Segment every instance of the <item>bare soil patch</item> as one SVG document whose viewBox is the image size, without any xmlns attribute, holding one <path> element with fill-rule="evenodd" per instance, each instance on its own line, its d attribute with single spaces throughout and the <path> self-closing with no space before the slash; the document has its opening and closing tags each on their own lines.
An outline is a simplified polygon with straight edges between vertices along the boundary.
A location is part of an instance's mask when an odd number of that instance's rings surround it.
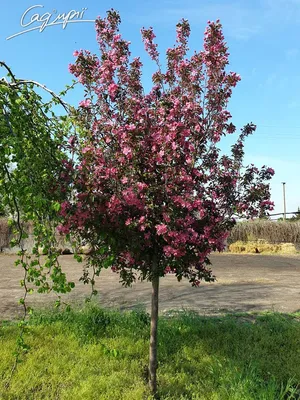
<svg viewBox="0 0 300 400">
<path fill-rule="evenodd" d="M 213 274 L 217 276 L 217 281 L 213 283 L 202 283 L 199 288 L 192 288 L 188 281 L 177 282 L 175 276 L 169 275 L 161 279 L 160 292 L 160 311 L 164 312 L 168 310 L 191 309 L 205 315 L 219 314 L 230 312 L 268 311 L 289 312 L 295 312 L 300 310 L 300 256 L 235 255 L 229 254 L 221 254 L 211 256 Z M 149 311 L 150 307 L 151 285 L 147 282 L 138 282 L 131 288 L 125 288 L 120 284 L 118 275 L 108 270 L 103 270 L 95 285 L 98 292 L 96 299 L 103 307 L 110 307 L 122 309 L 144 308 Z M 15 318 L 22 314 L 22 306 L 18 305 L 18 300 L 22 295 L 23 291 L 19 284 L 23 274 L 22 268 L 13 266 L 17 256 L 9 255 L 0 255 L 0 320 Z M 73 303 L 82 304 L 90 292 L 90 287 L 79 281 L 83 267 L 71 256 L 61 256 L 61 261 L 68 278 L 76 283 L 76 287 L 69 295 L 63 295 L 63 299 Z M 31 294 L 28 299 L 31 305 L 41 307 L 53 304 L 56 299 L 55 294 Z"/>
</svg>

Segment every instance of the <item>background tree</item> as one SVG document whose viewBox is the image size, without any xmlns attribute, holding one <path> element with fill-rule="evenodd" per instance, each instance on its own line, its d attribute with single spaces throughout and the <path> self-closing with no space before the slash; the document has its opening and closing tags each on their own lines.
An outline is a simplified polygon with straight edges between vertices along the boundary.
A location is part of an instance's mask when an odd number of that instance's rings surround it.
<svg viewBox="0 0 300 400">
<path fill-rule="evenodd" d="M 87 275 L 90 266 L 97 275 L 104 268 L 111 267 L 120 274 L 120 280 L 126 286 L 138 279 L 152 281 L 152 290 L 149 383 L 152 393 L 157 394 L 157 334 L 159 279 L 172 270 L 178 279 L 187 278 L 193 286 L 198 286 L 201 280 L 214 281 L 214 276 L 208 267 L 210 263 L 208 256 L 213 251 L 222 251 L 230 228 L 235 224 L 234 214 L 249 218 L 263 214 L 272 208 L 268 181 L 275 172 L 270 168 L 258 169 L 252 165 L 242 169 L 244 139 L 256 129 L 252 123 L 244 127 L 229 155 L 221 155 L 218 143 L 222 137 L 235 131 L 227 107 L 233 88 L 241 78 L 235 73 L 227 71 L 229 53 L 223 37 L 220 21 L 209 22 L 205 34 L 203 50 L 187 57 L 190 27 L 186 19 L 178 23 L 176 45 L 166 51 L 166 72 L 162 71 L 153 29 L 141 29 L 146 51 L 157 65 L 157 71 L 152 75 L 153 88 L 145 94 L 142 83 L 142 64 L 140 58 L 130 58 L 129 42 L 125 41 L 119 33 L 120 15 L 112 9 L 106 17 L 96 20 L 96 27 L 100 56 L 84 51 L 75 51 L 76 61 L 69 69 L 85 88 L 85 98 L 80 104 L 77 120 L 85 134 L 73 136 L 69 141 L 74 162 L 69 167 L 68 184 L 70 176 L 74 190 L 72 198 L 62 202 L 60 213 L 63 219 L 60 229 L 62 233 L 74 235 L 93 249 L 87 260 L 86 280 L 94 280 Z"/>
<path fill-rule="evenodd" d="M 297 222 L 300 221 L 300 207 L 298 207 L 297 212 L 291 219 L 291 221 Z"/>
<path fill-rule="evenodd" d="M 288 217 L 285 219 L 282 217 L 278 218 L 277 221 L 293 222 L 297 222 L 300 221 L 300 209 L 298 206 L 298 210 L 299 211 L 295 212 L 295 214 L 290 217 Z M 289 213 L 287 214 L 291 214 L 293 213 Z"/>
</svg>

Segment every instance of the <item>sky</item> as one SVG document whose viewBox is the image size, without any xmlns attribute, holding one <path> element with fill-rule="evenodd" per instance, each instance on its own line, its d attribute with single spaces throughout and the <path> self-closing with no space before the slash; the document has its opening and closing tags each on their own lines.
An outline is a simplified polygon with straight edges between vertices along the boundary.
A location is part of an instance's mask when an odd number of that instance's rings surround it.
<svg viewBox="0 0 300 400">
<path fill-rule="evenodd" d="M 74 61 L 73 51 L 86 49 L 96 53 L 98 49 L 93 22 L 68 23 L 65 28 L 61 25 L 46 26 L 41 32 L 38 28 L 24 34 L 24 30 L 40 26 L 42 23 L 34 20 L 45 13 L 49 13 L 49 23 L 59 14 L 74 10 L 80 13 L 77 19 L 93 21 L 99 16 L 104 16 L 107 10 L 113 8 L 119 11 L 122 19 L 121 33 L 125 39 L 131 41 L 132 56 L 140 56 L 144 65 L 143 72 L 143 82 L 146 90 L 151 87 L 152 62 L 144 51 L 140 33 L 140 28 L 153 26 L 162 56 L 168 47 L 172 47 L 175 42 L 175 24 L 182 18 L 188 19 L 191 27 L 190 49 L 200 51 L 203 46 L 203 36 L 208 20 L 220 19 L 230 54 L 230 70 L 240 73 L 242 80 L 234 90 L 229 106 L 233 122 L 237 127 L 237 131 L 250 121 L 258 125 L 255 134 L 246 140 L 245 153 L 245 164 L 253 163 L 257 166 L 267 165 L 275 169 L 275 175 L 271 184 L 271 195 L 276 207 L 272 213 L 283 213 L 283 187 L 282 182 L 286 182 L 286 198 L 287 212 L 297 211 L 300 206 L 299 162 L 300 135 L 300 0 L 249 0 L 245 1 L 219 0 L 125 0 L 65 0 L 64 2 L 56 0 L 2 0 L 0 6 L 0 60 L 6 62 L 18 78 L 36 80 L 58 93 L 72 82 L 73 77 L 68 70 L 68 65 Z M 82 100 L 82 92 L 78 89 L 66 99 L 75 106 Z M 223 150 L 227 152 L 237 135 L 233 135 L 221 144 Z M 0 72 L 0 78 L 6 74 L 3 68 Z M 23 34 L 8 38 L 20 32 Z"/>
</svg>

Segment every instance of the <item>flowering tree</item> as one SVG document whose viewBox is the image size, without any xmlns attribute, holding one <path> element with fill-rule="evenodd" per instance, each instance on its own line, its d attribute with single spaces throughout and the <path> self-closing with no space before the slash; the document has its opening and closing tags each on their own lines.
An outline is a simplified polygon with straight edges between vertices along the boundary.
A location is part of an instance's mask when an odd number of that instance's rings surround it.
<svg viewBox="0 0 300 400">
<path fill-rule="evenodd" d="M 72 197 L 61 204 L 61 233 L 74 235 L 90 245 L 91 250 L 86 267 L 92 266 L 97 274 L 104 268 L 110 267 L 119 274 L 124 285 L 129 285 L 138 278 L 152 282 L 152 298 L 150 344 L 149 383 L 153 395 L 157 392 L 157 332 L 159 279 L 172 270 L 179 281 L 184 277 L 194 286 L 198 286 L 201 280 L 214 281 L 208 256 L 214 251 L 222 251 L 229 231 L 235 222 L 234 216 L 251 217 L 262 214 L 271 209 L 269 186 L 266 182 L 275 171 L 264 166 L 260 171 L 252 165 L 243 168 L 244 139 L 255 131 L 255 125 L 249 124 L 244 127 L 229 155 L 221 155 L 218 145 L 222 136 L 235 132 L 227 107 L 232 91 L 241 78 L 235 73 L 227 71 L 229 53 L 223 36 L 220 21 L 208 22 L 204 40 L 204 50 L 187 57 L 190 27 L 186 19 L 178 23 L 176 45 L 166 51 L 166 72 L 162 71 L 153 28 L 141 30 L 146 51 L 158 67 L 152 77 L 153 87 L 149 93 L 144 92 L 142 82 L 142 64 L 140 58 L 131 59 L 129 44 L 118 32 L 121 17 L 112 9 L 106 17 L 97 19 L 96 26 L 100 57 L 83 50 L 74 52 L 77 61 L 68 68 L 85 88 L 85 98 L 80 104 L 77 116 L 85 135 L 71 137 L 69 143 L 75 162 L 68 164 L 65 182 L 72 183 Z M 87 271 L 85 278 L 89 280 Z"/>
</svg>

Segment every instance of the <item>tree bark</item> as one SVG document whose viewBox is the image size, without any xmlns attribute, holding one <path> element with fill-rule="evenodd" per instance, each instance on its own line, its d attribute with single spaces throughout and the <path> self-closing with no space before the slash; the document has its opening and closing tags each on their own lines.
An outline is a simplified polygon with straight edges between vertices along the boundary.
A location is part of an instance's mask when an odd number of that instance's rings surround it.
<svg viewBox="0 0 300 400">
<path fill-rule="evenodd" d="M 157 369 L 158 365 L 157 358 L 157 339 L 158 317 L 158 308 L 159 286 L 159 276 L 157 275 L 158 263 L 156 255 L 153 260 L 152 269 L 153 273 L 152 284 L 151 311 L 150 341 L 149 358 L 149 385 L 152 395 L 157 399 Z"/>
</svg>

